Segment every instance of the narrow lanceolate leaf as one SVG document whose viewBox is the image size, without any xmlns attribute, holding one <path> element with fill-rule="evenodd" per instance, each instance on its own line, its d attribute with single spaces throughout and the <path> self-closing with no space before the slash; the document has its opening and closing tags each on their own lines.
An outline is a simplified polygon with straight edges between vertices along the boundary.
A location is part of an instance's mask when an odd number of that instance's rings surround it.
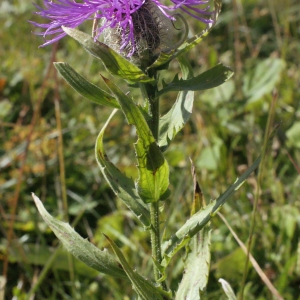
<svg viewBox="0 0 300 300">
<path fill-rule="evenodd" d="M 183 277 L 176 294 L 176 300 L 184 299 L 197 300 L 201 299 L 201 294 L 205 289 L 208 281 L 210 262 L 210 224 L 209 222 L 206 226 L 191 239 L 190 242 L 186 248 L 188 252 L 185 260 Z M 197 180 L 195 167 L 191 160 L 191 169 L 193 178 L 194 192 L 194 197 L 191 213 L 193 215 L 206 205 L 203 196 L 200 186 Z"/>
<path fill-rule="evenodd" d="M 155 286 L 145 279 L 135 271 L 134 271 L 128 263 L 124 256 L 120 250 L 117 246 L 109 237 L 105 236 L 109 242 L 125 271 L 132 284 L 134 289 L 138 295 L 141 300 L 148 300 L 152 299 L 159 300 L 164 300 L 171 299 L 170 294 L 164 291 L 160 288 Z"/>
<path fill-rule="evenodd" d="M 202 210 L 193 215 L 171 238 L 170 240 L 166 242 L 163 246 L 164 250 L 164 258 L 161 264 L 165 267 L 167 266 L 170 260 L 178 251 L 180 249 L 186 245 L 194 235 L 198 233 L 211 219 L 221 207 L 229 198 L 244 182 L 257 167 L 258 167 L 261 160 L 260 156 L 228 189 L 214 201 L 208 205 Z"/>
<path fill-rule="evenodd" d="M 208 281 L 210 262 L 210 223 L 205 225 L 203 229 L 191 238 L 188 238 L 189 242 L 186 247 L 187 256 L 184 260 L 184 272 L 182 280 L 177 291 L 175 300 L 187 299 L 192 300 L 197 300 L 201 299 L 201 295 L 205 289 Z M 206 205 L 202 192 L 197 180 L 195 168 L 193 163 L 191 160 L 191 168 L 193 179 L 194 191 L 193 204 L 191 210 L 191 215 L 193 215 Z"/>
<path fill-rule="evenodd" d="M 112 163 L 108 159 L 103 146 L 103 138 L 105 130 L 109 122 L 116 111 L 115 109 L 99 134 L 96 141 L 95 152 L 96 158 L 102 173 L 107 181 L 114 192 L 137 217 L 141 221 L 144 226 L 148 227 L 150 224 L 150 214 L 148 208 L 144 202 L 140 198 L 137 193 L 133 180 L 129 178 L 119 171 L 119 169 Z"/>
<path fill-rule="evenodd" d="M 61 75 L 68 83 L 72 88 L 84 97 L 93 102 L 102 105 L 115 108 L 119 108 L 119 105 L 115 98 L 106 92 L 102 90 L 95 85 L 86 80 L 86 79 L 77 73 L 68 63 L 56 62 L 54 65 Z"/>
<path fill-rule="evenodd" d="M 127 119 L 128 123 L 134 125 L 136 128 L 138 137 L 138 141 L 135 145 L 136 154 L 138 162 L 139 176 L 137 184 L 137 191 L 142 200 L 147 203 L 154 202 L 164 199 L 168 193 L 169 179 L 169 167 L 159 147 L 156 142 L 148 125 L 141 111 L 140 110 L 130 97 L 126 96 L 123 92 L 110 81 L 104 78 L 105 81 L 108 87 L 116 97 L 119 102 L 121 108 Z"/>
<path fill-rule="evenodd" d="M 165 65 L 167 67 L 169 62 L 174 58 L 176 58 L 172 56 L 177 52 L 174 50 L 170 50 L 166 51 L 162 51 L 157 59 L 152 65 L 147 68 L 147 70 L 154 69 L 158 69 L 156 70 L 163 69 L 164 69 Z"/>
<path fill-rule="evenodd" d="M 162 89 L 158 92 L 158 96 L 171 91 L 193 91 L 204 90 L 216 87 L 222 84 L 232 77 L 233 71 L 228 67 L 222 64 L 218 64 L 218 65 L 207 71 L 195 77 L 186 80 L 182 79 L 179 80 L 177 75 L 172 82 L 168 84 Z"/>
<path fill-rule="evenodd" d="M 221 284 L 224 291 L 226 295 L 228 300 L 235 300 L 237 299 L 229 283 L 223 279 L 221 278 L 220 277 L 219 281 Z"/>
<path fill-rule="evenodd" d="M 47 212 L 39 198 L 32 193 L 33 198 L 38 209 L 40 213 L 44 220 L 53 231 L 57 237 L 62 243 L 67 250 L 77 258 L 83 262 L 90 267 L 98 271 L 115 277 L 122 278 L 128 278 L 122 267 L 108 252 L 106 249 L 102 251 L 75 232 L 73 228 L 67 223 L 58 220 L 54 218 Z"/>
<path fill-rule="evenodd" d="M 193 215 L 204 207 L 206 206 L 205 200 L 200 186 L 197 179 L 196 170 L 193 162 L 191 158 L 190 157 L 191 167 L 191 171 L 193 179 L 193 191 L 194 189 L 193 196 L 193 202 L 191 212 L 191 216 Z"/>
<path fill-rule="evenodd" d="M 179 93 L 175 103 L 174 104 L 167 114 L 160 118 L 159 137 L 158 143 L 160 147 L 165 148 L 175 136 L 183 127 L 186 123 L 190 117 L 192 113 L 193 104 L 194 100 L 194 91 L 183 91 Z M 184 80 L 192 77 L 193 73 L 192 69 L 189 63 L 185 57 L 181 56 L 177 58 L 180 64 L 182 72 L 182 76 Z"/>
<path fill-rule="evenodd" d="M 112 75 L 117 76 L 131 83 L 150 82 L 155 82 L 155 80 L 149 77 L 140 69 L 135 65 L 104 44 L 98 41 L 94 41 L 93 37 L 87 34 L 72 28 L 68 28 L 63 26 L 63 30 L 70 36 L 76 40 L 83 45 L 86 50 L 94 56 L 102 61 L 106 68 Z"/>
<path fill-rule="evenodd" d="M 197 45 L 205 38 L 215 25 L 221 10 L 222 2 L 221 0 L 214 0 L 214 13 L 212 17 L 213 23 L 209 23 L 203 31 L 191 38 L 186 41 L 177 49 L 169 49 L 166 51 L 161 53 L 157 60 L 147 69 L 149 69 L 153 68 L 158 69 L 167 64 L 172 60 L 177 57 L 186 53 Z"/>
<path fill-rule="evenodd" d="M 214 14 L 212 17 L 213 23 L 207 24 L 207 27 L 200 33 L 189 39 L 184 43 L 180 46 L 176 54 L 176 56 L 183 54 L 189 51 L 197 45 L 202 41 L 204 37 L 206 37 L 216 24 L 218 18 L 221 11 L 222 4 L 222 0 L 214 0 Z"/>
<path fill-rule="evenodd" d="M 190 246 L 189 244 L 190 250 L 186 259 L 184 267 L 184 274 L 181 282 L 177 291 L 175 300 L 187 299 L 192 300 L 197 300 L 201 299 L 201 293 L 205 290 L 208 280 L 210 261 L 210 230 L 208 225 L 206 225 L 201 232 L 196 235 L 191 241 Z"/>
</svg>

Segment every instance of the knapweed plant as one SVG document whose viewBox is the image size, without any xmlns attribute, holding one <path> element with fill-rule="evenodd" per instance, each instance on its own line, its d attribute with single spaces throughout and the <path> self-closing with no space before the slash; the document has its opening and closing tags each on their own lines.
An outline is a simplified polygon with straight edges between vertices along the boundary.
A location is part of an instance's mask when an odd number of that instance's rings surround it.
<svg viewBox="0 0 300 300">
<path fill-rule="evenodd" d="M 158 0 L 44 0 L 44 8 L 37 6 L 37 15 L 50 20 L 49 24 L 31 23 L 45 30 L 39 34 L 47 38 L 43 46 L 50 44 L 68 35 L 76 40 L 92 55 L 101 61 L 111 75 L 125 80 L 128 85 L 128 90 L 124 92 L 112 80 L 101 76 L 110 93 L 104 91 L 81 76 L 67 63 L 55 63 L 55 67 L 61 75 L 78 93 L 97 104 L 114 108 L 113 112 L 97 137 L 95 151 L 97 162 L 103 175 L 113 191 L 126 205 L 136 217 L 138 223 L 148 232 L 151 244 L 153 267 L 153 278 L 148 278 L 135 270 L 139 266 L 131 266 L 115 243 L 107 235 L 106 237 L 114 253 L 99 249 L 87 240 L 78 235 L 68 224 L 55 219 L 46 211 L 41 202 L 34 194 L 33 197 L 41 215 L 69 252 L 89 266 L 101 272 L 130 282 L 139 299 L 147 300 L 152 299 L 199 299 L 207 284 L 210 260 L 210 221 L 217 211 L 238 188 L 259 164 L 259 159 L 218 198 L 206 205 L 201 199 L 196 177 L 194 177 L 194 199 L 191 216 L 171 237 L 162 243 L 160 228 L 160 211 L 163 201 L 173 201 L 169 186 L 169 166 L 164 154 L 175 136 L 183 127 L 191 116 L 194 99 L 194 91 L 204 90 L 216 87 L 228 80 L 233 74 L 230 68 L 220 64 L 197 76 L 193 76 L 193 70 L 184 55 L 202 40 L 215 25 L 222 4 L 217 0 L 210 5 L 207 0 L 173 0 L 167 5 Z M 105 130 L 116 110 L 121 110 L 129 124 L 136 128 L 137 141 L 134 145 L 139 177 L 135 180 L 122 173 L 107 157 L 103 143 Z M 176 253 L 185 246 L 187 254 L 184 263 L 182 280 L 176 291 L 170 289 L 167 268 Z M 159 113 L 160 99 L 165 93 L 177 91 L 178 95 L 171 109 L 164 116 Z M 168 69 L 169 63 L 177 59 L 182 73 L 176 74 L 171 82 L 165 82 L 160 76 L 160 71 Z M 199 34 L 189 38 L 188 18 L 194 18 L 206 24 L 206 28 Z M 73 29 L 88 20 L 92 23 L 92 35 Z M 140 99 L 133 99 L 128 91 L 135 88 L 141 90 Z"/>
</svg>

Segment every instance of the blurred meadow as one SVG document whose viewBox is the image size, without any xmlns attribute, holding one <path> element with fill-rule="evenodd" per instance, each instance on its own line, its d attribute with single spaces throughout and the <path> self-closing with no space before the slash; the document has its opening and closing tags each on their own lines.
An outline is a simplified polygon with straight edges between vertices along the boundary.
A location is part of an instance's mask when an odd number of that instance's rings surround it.
<svg viewBox="0 0 300 300">
<path fill-rule="evenodd" d="M 212 220 L 211 267 L 208 287 L 203 299 L 227 299 L 217 279 L 222 278 L 229 282 L 237 295 L 241 292 L 246 256 L 228 226 L 245 245 L 248 241 L 252 222 L 255 222 L 251 253 L 266 276 L 285 300 L 300 300 L 300 72 L 300 0 L 223 0 L 223 8 L 216 27 L 188 56 L 197 75 L 221 62 L 235 70 L 234 77 L 220 87 L 197 93 L 192 117 L 165 154 L 170 166 L 172 197 L 163 204 L 162 230 L 168 225 L 164 235 L 168 237 L 185 222 L 189 215 L 193 197 L 193 182 L 189 157 L 193 160 L 206 203 L 220 195 L 262 152 L 268 121 L 271 129 L 279 126 L 261 167 L 260 175 L 254 173 L 220 210 L 226 221 L 217 214 Z M 148 235 L 131 214 L 115 196 L 101 175 L 94 156 L 94 142 L 112 110 L 92 103 L 80 96 L 60 78 L 53 66 L 53 61 L 67 62 L 79 73 L 95 84 L 104 88 L 99 75 L 109 76 L 100 62 L 93 58 L 75 41 L 67 36 L 57 44 L 43 48 L 37 47 L 44 42 L 42 38 L 32 34 L 36 29 L 27 20 L 42 21 L 33 13 L 35 8 L 30 1 L 12 0 L 1 0 L 0 7 L 0 189 L 0 299 L 111 299 L 124 300 L 135 299 L 129 284 L 98 273 L 69 256 L 39 215 L 31 197 L 32 192 L 39 196 L 50 213 L 60 219 L 67 217 L 74 228 L 100 248 L 109 247 L 102 233 L 111 237 L 120 247 L 132 266 L 151 279 L 151 261 Z M 109 158 L 126 174 L 135 178 L 137 174 L 133 145 L 136 137 L 120 111 L 112 120 L 105 134 L 105 145 Z M 276 299 L 250 262 L 244 292 L 244 299 Z M 168 269 L 172 276 L 171 288 L 176 289 L 182 277 L 183 250 Z M 169 93 L 161 99 L 161 113 L 167 112 L 176 98 L 176 93 Z M 180 69 L 175 60 L 161 76 L 169 82 Z M 200 32 L 200 25 L 192 19 L 190 35 Z M 252 212 L 256 196 L 259 204 L 253 219 Z M 92 24 L 86 24 L 83 29 L 88 33 Z M 130 91 L 135 100 L 139 96 L 135 90 Z M 131 90 L 120 81 L 123 91 Z M 6 278 L 5 290 L 1 289 Z"/>
</svg>

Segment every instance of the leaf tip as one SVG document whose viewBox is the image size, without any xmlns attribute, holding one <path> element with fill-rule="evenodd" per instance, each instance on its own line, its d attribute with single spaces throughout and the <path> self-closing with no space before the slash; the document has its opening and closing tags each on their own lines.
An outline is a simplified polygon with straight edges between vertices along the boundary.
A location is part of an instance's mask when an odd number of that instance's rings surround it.
<svg viewBox="0 0 300 300">
<path fill-rule="evenodd" d="M 36 205 L 39 210 L 40 205 L 41 207 L 41 202 L 39 198 L 32 192 L 31 194 Z"/>
<path fill-rule="evenodd" d="M 110 83 L 109 82 L 109 79 L 105 77 L 101 74 L 100 75 L 101 77 L 106 84 Z"/>
<path fill-rule="evenodd" d="M 61 26 L 61 27 L 66 34 L 69 34 L 72 30 L 73 29 L 65 26 Z"/>
<path fill-rule="evenodd" d="M 38 210 L 40 214 L 47 224 L 49 225 L 49 221 L 54 218 L 48 213 L 40 199 L 33 193 L 32 192 L 32 196 Z"/>
</svg>

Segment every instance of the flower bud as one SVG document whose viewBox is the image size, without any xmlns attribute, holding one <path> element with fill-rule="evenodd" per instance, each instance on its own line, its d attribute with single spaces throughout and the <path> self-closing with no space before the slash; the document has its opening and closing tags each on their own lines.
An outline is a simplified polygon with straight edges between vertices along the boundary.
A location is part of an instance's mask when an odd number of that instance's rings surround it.
<svg viewBox="0 0 300 300">
<path fill-rule="evenodd" d="M 144 4 L 135 12 L 131 15 L 132 19 L 133 33 L 134 37 L 133 42 L 129 37 L 130 31 L 129 27 L 124 34 L 123 29 L 118 25 L 113 28 L 106 28 L 103 32 L 103 42 L 120 54 L 128 58 L 133 62 L 137 64 L 141 64 L 141 61 L 146 60 L 150 63 L 154 60 L 163 49 L 171 47 L 174 36 L 174 27 L 171 20 L 164 15 L 156 4 L 150 0 L 146 0 Z M 129 40 L 130 42 L 121 47 L 125 40 Z"/>
</svg>

